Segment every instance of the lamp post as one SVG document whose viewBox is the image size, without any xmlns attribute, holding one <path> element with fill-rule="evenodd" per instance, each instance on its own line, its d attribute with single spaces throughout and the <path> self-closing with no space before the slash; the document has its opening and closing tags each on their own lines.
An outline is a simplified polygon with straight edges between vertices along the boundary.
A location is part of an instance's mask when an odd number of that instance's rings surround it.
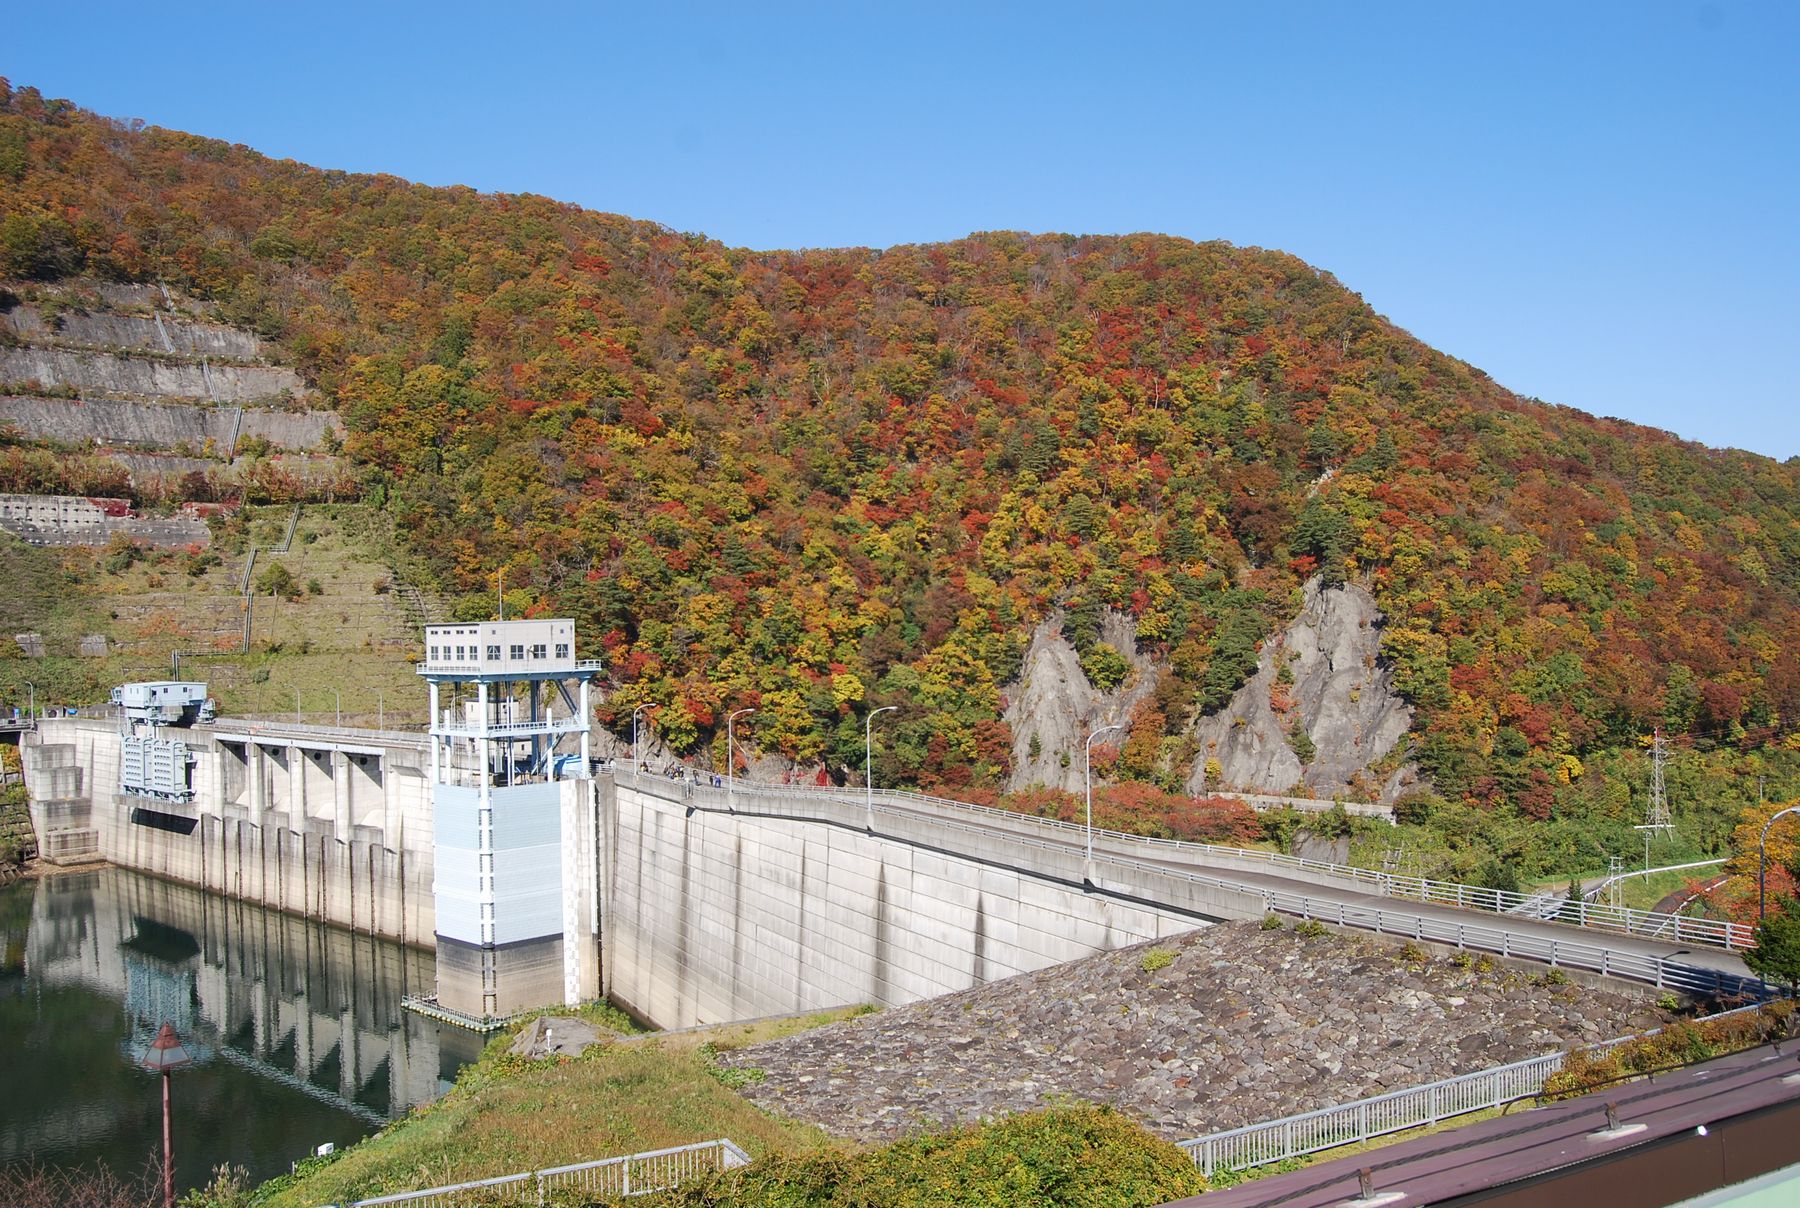
<svg viewBox="0 0 1800 1208">
<path fill-rule="evenodd" d="M 299 688 L 295 687 L 295 722 L 297 725 L 301 723 L 301 696 Z"/>
<path fill-rule="evenodd" d="M 385 719 L 384 696 L 380 689 L 377 693 L 378 699 L 378 730 L 385 730 Z"/>
<path fill-rule="evenodd" d="M 1095 730 L 1089 734 L 1084 745 L 1084 772 L 1086 807 L 1086 860 L 1091 862 L 1093 855 L 1093 834 L 1091 768 L 1091 750 L 1094 740 L 1103 734 L 1124 729 L 1124 725 L 1110 725 Z"/>
<path fill-rule="evenodd" d="M 342 724 L 341 691 L 333 689 L 336 711 L 336 726 L 341 728 Z"/>
<path fill-rule="evenodd" d="M 27 681 L 28 693 L 28 719 L 35 721 L 36 716 L 35 701 L 35 684 Z"/>
<path fill-rule="evenodd" d="M 633 710 L 631 718 L 632 726 L 632 771 L 635 773 L 641 765 L 639 749 L 639 714 L 652 706 L 646 703 L 636 706 Z"/>
<path fill-rule="evenodd" d="M 885 712 L 898 710 L 899 706 L 884 706 L 871 711 L 865 718 L 865 779 L 866 801 L 866 828 L 872 831 L 873 827 L 872 767 L 872 723 L 875 716 Z"/>
<path fill-rule="evenodd" d="M 735 790 L 734 725 L 736 717 L 756 712 L 755 708 L 744 708 L 728 714 L 728 746 L 727 773 L 728 809 L 735 809 Z"/>
<path fill-rule="evenodd" d="M 1773 823 L 1784 815 L 1800 812 L 1800 805 L 1787 807 L 1772 815 L 1762 827 L 1759 837 L 1758 910 L 1758 922 L 1762 921 L 1765 915 L 1766 903 L 1766 853 L 1765 848 L 1766 836 Z"/>
<path fill-rule="evenodd" d="M 173 1071 L 193 1065 L 193 1056 L 182 1045 L 172 1024 L 164 1022 L 153 1040 L 137 1062 L 142 1068 L 161 1075 L 163 1118 L 163 1184 L 165 1208 L 175 1208 L 171 1118 L 171 1075 Z"/>
</svg>

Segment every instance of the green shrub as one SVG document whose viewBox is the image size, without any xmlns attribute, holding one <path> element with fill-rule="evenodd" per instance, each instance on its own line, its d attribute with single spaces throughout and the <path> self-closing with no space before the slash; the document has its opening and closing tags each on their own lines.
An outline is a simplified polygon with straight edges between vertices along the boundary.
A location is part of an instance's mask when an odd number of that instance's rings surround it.
<svg viewBox="0 0 1800 1208">
<path fill-rule="evenodd" d="M 1310 765 L 1315 757 L 1317 752 L 1316 745 L 1306 730 L 1297 725 L 1290 735 L 1290 744 L 1295 754 L 1303 765 Z"/>
<path fill-rule="evenodd" d="M 1147 950 L 1141 959 L 1140 964 L 1143 971 L 1149 973 L 1165 968 L 1172 964 L 1175 958 L 1175 953 L 1169 949 L 1157 947 Z"/>
<path fill-rule="evenodd" d="M 1307 919 L 1294 927 L 1296 934 L 1309 938 L 1316 938 L 1323 937 L 1329 934 L 1328 928 L 1317 920 Z"/>
<path fill-rule="evenodd" d="M 1260 924 L 1261 929 L 1265 931 L 1280 930 L 1284 928 L 1285 922 L 1279 914 L 1269 913 L 1264 916 Z"/>
<path fill-rule="evenodd" d="M 1184 1152 L 1147 1132 L 1110 1108 L 1083 1105 L 1014 1116 L 976 1127 L 902 1140 L 884 1148 L 860 1154 L 770 1155 L 741 1170 L 694 1180 L 641 1202 L 673 1208 L 832 1208 L 851 1205 L 880 1205 L 884 1208 L 923 1208 L 951 1203 L 982 1208 L 1133 1208 L 1203 1192 L 1207 1184 Z"/>
<path fill-rule="evenodd" d="M 1121 653 L 1109 644 L 1102 642 L 1094 645 L 1079 659 L 1084 673 L 1094 688 L 1102 692 L 1110 692 L 1123 683 L 1131 670 L 1131 664 Z"/>
</svg>

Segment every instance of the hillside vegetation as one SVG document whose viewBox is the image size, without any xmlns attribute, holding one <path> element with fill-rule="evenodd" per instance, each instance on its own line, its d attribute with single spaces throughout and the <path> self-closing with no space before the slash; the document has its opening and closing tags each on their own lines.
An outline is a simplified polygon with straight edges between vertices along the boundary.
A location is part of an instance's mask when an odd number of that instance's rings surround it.
<svg viewBox="0 0 1800 1208">
<path fill-rule="evenodd" d="M 1800 465 L 1694 445 L 1663 433 L 1521 398 L 1389 324 L 1328 274 L 1282 253 L 1152 235 L 1086 237 L 995 232 L 931 246 L 758 253 L 533 196 L 500 196 L 306 167 L 191 135 L 114 121 L 0 83 L 0 277 L 168 282 L 270 340 L 341 417 L 364 501 L 386 509 L 458 616 L 487 616 L 502 567 L 511 607 L 571 614 L 611 688 L 603 720 L 652 701 L 654 731 L 677 751 L 722 754 L 725 711 L 754 705 L 748 741 L 799 766 L 858 775 L 869 708 L 905 705 L 882 723 L 876 779 L 978 794 L 1001 781 L 1013 746 L 1001 702 L 1034 624 L 1056 607 L 1091 679 L 1116 677 L 1123 661 L 1097 636 L 1107 608 L 1129 614 L 1160 678 L 1136 708 L 1118 771 L 1172 789 L 1196 760 L 1194 718 L 1223 705 L 1255 668 L 1259 642 L 1296 614 L 1308 578 L 1364 583 L 1386 616 L 1380 649 L 1416 719 L 1405 751 L 1436 791 L 1409 809 L 1471 865 L 1494 858 L 1571 871 L 1602 864 L 1601 846 L 1631 850 L 1647 777 L 1638 744 L 1657 725 L 1681 738 L 1688 843 L 1719 849 L 1763 774 L 1771 797 L 1796 785 L 1785 740 L 1800 712 L 1800 665 L 1791 646 L 1800 587 Z"/>
</svg>

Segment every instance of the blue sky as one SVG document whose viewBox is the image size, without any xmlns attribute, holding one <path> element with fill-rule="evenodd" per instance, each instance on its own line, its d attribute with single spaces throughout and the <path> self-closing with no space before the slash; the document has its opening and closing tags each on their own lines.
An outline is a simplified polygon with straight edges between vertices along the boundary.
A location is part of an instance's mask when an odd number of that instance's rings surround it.
<svg viewBox="0 0 1800 1208">
<path fill-rule="evenodd" d="M 0 73 L 101 112 L 228 139 L 317 165 L 551 196 L 756 248 L 907 244 L 996 228 L 1097 233 L 1146 230 L 1284 249 L 1330 271 L 1397 323 L 1521 393 L 1783 458 L 1800 455 L 1800 69 L 1800 5 L 1784 2 L 1490 3 L 968 4 L 348 5 L 323 0 L 303 5 L 16 5 L 5 18 Z"/>
</svg>

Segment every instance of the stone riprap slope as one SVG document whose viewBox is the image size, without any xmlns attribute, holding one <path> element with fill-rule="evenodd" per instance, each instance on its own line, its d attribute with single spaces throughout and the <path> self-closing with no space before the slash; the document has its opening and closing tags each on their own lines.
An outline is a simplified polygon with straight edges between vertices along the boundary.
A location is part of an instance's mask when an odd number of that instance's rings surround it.
<svg viewBox="0 0 1800 1208">
<path fill-rule="evenodd" d="M 1539 984 L 1522 974 L 1460 967 L 1448 959 L 1408 960 L 1398 946 L 1340 932 L 1314 938 L 1233 922 L 1114 952 L 724 1054 L 724 1065 L 764 1072 L 742 1091 L 760 1105 L 860 1141 L 888 1140 L 922 1125 L 934 1127 L 1032 1109 L 1066 1096 L 1115 1105 L 1166 1138 L 1176 1140 L 1394 1090 L 1655 1026 L 1666 1019 L 1645 994 Z M 1147 955 L 1159 949 L 1174 956 L 1164 968 Z"/>
</svg>

